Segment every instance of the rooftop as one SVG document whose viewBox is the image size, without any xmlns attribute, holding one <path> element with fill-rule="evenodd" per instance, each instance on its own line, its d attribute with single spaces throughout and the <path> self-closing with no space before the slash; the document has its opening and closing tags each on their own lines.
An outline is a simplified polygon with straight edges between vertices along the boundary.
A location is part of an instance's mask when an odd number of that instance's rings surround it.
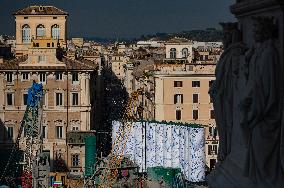
<svg viewBox="0 0 284 188">
<path fill-rule="evenodd" d="M 65 71 L 70 70 L 94 70 L 96 69 L 98 65 L 93 63 L 92 61 L 87 60 L 83 59 L 79 60 L 73 60 L 65 57 L 62 61 L 67 66 L 53 66 L 55 65 L 49 66 L 20 66 L 21 63 L 25 62 L 28 58 L 28 56 L 26 55 L 18 58 L 16 58 L 9 60 L 4 60 L 3 63 L 0 63 L 0 71 L 17 70 L 44 70 L 42 71 L 51 70 L 60 70 Z"/>
<path fill-rule="evenodd" d="M 68 15 L 68 13 L 56 7 L 52 6 L 46 6 L 37 5 L 33 6 L 30 6 L 23 9 L 18 10 L 12 15 Z"/>
</svg>

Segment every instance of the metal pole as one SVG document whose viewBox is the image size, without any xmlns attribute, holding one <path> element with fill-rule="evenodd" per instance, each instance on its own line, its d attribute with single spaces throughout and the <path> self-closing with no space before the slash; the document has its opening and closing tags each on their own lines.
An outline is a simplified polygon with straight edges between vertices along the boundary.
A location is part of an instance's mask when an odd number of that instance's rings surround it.
<svg viewBox="0 0 284 188">
<path fill-rule="evenodd" d="M 145 162 L 144 160 L 145 166 L 145 171 L 146 173 L 146 169 L 147 165 L 146 167 L 147 160 L 146 156 L 147 158 L 146 151 L 147 153 L 147 149 L 146 146 L 147 148 L 146 142 L 147 138 L 147 134 L 146 130 L 147 122 L 145 122 L 144 127 L 144 131 L 145 133 L 144 140 L 145 138 L 144 142 L 145 146 L 144 144 L 144 151 L 145 155 L 144 153 L 145 160 L 144 158 Z M 143 90 L 142 97 L 142 110 L 143 108 L 142 115 L 142 122 L 144 119 L 144 92 Z"/>
</svg>

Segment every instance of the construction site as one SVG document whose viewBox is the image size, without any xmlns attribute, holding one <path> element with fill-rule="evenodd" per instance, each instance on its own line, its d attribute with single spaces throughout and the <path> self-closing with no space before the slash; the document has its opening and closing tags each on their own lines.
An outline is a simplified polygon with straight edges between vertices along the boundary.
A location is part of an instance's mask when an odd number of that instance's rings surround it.
<svg viewBox="0 0 284 188">
<path fill-rule="evenodd" d="M 68 142 L 75 143 L 82 142 L 85 146 L 85 167 L 83 171 L 83 176 L 73 177 L 65 173 L 50 172 L 50 158 L 43 151 L 42 119 L 43 109 L 43 85 L 34 82 L 28 92 L 28 96 L 27 105 L 17 137 L 16 142 L 10 151 L 9 156 L 1 175 L 0 180 L 3 187 L 20 187 L 24 188 L 41 187 L 79 187 L 118 188 L 122 187 L 137 188 L 148 187 L 148 188 L 171 187 L 182 188 L 193 187 L 204 184 L 205 178 L 205 174 L 204 133 L 204 129 L 197 125 L 176 124 L 172 123 L 139 121 L 139 111 L 142 109 L 137 101 L 142 94 L 142 90 L 138 90 L 132 93 L 128 100 L 122 120 L 113 122 L 112 133 L 112 148 L 110 153 L 106 158 L 97 153 L 97 147 L 96 131 L 91 131 L 81 135 L 71 134 L 67 136 Z"/>
</svg>

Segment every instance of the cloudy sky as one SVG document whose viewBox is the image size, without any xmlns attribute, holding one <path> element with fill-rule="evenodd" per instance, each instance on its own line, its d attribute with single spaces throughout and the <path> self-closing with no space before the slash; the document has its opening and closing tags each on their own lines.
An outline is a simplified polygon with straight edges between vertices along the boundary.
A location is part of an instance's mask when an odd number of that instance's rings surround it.
<svg viewBox="0 0 284 188">
<path fill-rule="evenodd" d="M 17 10 L 32 5 L 53 5 L 66 11 L 69 13 L 68 24 L 68 33 L 69 37 L 106 37 L 110 38 L 131 37 L 136 37 L 145 34 L 151 34 L 159 32 L 174 32 L 198 29 L 202 29 L 210 27 L 219 27 L 217 23 L 222 22 L 231 21 L 235 19 L 230 13 L 229 6 L 233 4 L 235 0 L 0 0 L 0 34 L 14 35 L 14 28 L 15 22 L 12 13 Z"/>
</svg>

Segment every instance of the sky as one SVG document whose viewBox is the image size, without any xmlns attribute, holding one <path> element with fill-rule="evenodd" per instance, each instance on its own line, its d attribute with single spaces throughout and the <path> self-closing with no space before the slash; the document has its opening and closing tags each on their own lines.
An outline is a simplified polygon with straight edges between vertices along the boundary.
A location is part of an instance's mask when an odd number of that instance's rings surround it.
<svg viewBox="0 0 284 188">
<path fill-rule="evenodd" d="M 214 28 L 219 28 L 219 22 L 233 21 L 234 19 L 229 10 L 229 6 L 234 4 L 235 0 L 0 0 L 0 34 L 15 35 L 15 23 L 12 13 L 17 10 L 33 5 L 52 5 L 69 12 L 68 23 L 68 37 L 90 37 L 113 38 L 127 38 L 138 37 L 143 34 L 168 33 L 198 29 Z"/>
</svg>

